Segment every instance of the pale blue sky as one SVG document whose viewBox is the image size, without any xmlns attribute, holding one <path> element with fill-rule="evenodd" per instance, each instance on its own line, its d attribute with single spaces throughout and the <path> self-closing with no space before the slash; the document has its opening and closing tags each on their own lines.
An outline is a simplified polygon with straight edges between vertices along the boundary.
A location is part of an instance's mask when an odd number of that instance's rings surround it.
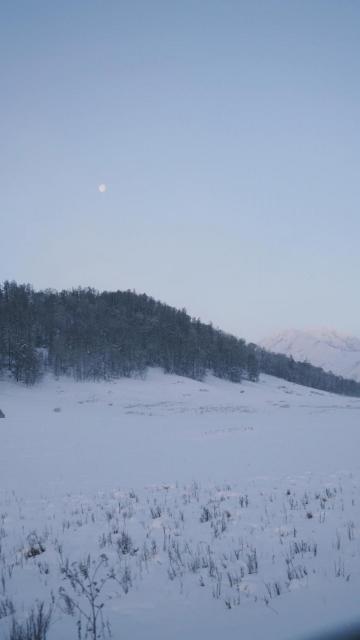
<svg viewBox="0 0 360 640">
<path fill-rule="evenodd" d="M 60 0 L 2 0 L 0 10 L 0 281 L 9 278 L 43 287 L 93 286 L 100 289 L 133 289 L 144 292 L 246 338 L 256 340 L 278 328 L 326 325 L 359 335 L 360 213 L 360 2 L 344 0 L 237 0 Z M 102 181 L 109 186 L 105 194 L 97 190 Z"/>
</svg>

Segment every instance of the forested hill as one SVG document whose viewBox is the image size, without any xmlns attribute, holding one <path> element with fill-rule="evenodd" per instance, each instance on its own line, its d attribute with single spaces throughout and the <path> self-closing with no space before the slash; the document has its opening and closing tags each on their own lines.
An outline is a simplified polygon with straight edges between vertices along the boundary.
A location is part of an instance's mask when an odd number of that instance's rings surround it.
<svg viewBox="0 0 360 640">
<path fill-rule="evenodd" d="M 5 282 L 0 288 L 0 372 L 11 372 L 16 380 L 30 384 L 36 382 L 45 371 L 73 376 L 77 379 L 103 379 L 140 374 L 153 365 L 161 367 L 166 371 L 201 380 L 208 370 L 221 377 L 239 383 L 243 377 L 257 381 L 260 371 L 311 387 L 360 397 L 360 383 L 339 377 L 306 363 L 299 363 L 283 355 L 271 353 L 192 318 L 183 310 L 178 310 L 146 296 L 129 291 L 97 292 L 92 289 L 76 289 L 69 291 L 34 291 L 31 286 Z"/>
</svg>

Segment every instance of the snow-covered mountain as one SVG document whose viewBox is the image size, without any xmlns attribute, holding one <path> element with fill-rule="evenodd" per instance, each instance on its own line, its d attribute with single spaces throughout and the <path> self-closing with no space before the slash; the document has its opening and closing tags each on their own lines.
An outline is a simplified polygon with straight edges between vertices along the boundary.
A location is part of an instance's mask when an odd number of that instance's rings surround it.
<svg viewBox="0 0 360 640">
<path fill-rule="evenodd" d="M 306 330 L 286 330 L 264 339 L 260 344 L 269 351 L 291 355 L 296 360 L 303 361 L 305 360 L 316 366 L 321 366 L 324 370 L 329 371 L 347 378 L 352 378 L 360 382 L 360 339 L 356 337 L 345 335 L 328 328 Z"/>
</svg>

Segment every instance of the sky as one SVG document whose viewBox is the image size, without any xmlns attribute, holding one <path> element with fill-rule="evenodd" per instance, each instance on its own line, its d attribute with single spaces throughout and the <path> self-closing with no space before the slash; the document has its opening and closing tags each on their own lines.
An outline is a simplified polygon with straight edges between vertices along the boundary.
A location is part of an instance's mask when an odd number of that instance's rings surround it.
<svg viewBox="0 0 360 640">
<path fill-rule="evenodd" d="M 359 336 L 360 298 L 358 288 L 360 269 L 360 3 L 356 0 L 65 0 L 2 0 L 0 10 L 0 281 L 7 279 L 31 283 L 36 289 L 90 286 L 99 289 L 130 289 L 143 292 L 246 339 L 255 341 L 286 327 L 328 326 Z"/>
</svg>

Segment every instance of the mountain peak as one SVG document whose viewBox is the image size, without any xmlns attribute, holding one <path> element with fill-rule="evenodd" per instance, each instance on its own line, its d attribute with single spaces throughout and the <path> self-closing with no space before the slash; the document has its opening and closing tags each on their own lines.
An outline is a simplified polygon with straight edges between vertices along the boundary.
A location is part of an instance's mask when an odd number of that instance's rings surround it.
<svg viewBox="0 0 360 640">
<path fill-rule="evenodd" d="M 360 381 L 360 339 L 354 336 L 347 335 L 327 326 L 305 329 L 287 329 L 277 333 L 263 340 L 260 344 L 267 350 L 293 356 L 294 360 L 307 361 L 326 370 L 342 376 Z"/>
</svg>

